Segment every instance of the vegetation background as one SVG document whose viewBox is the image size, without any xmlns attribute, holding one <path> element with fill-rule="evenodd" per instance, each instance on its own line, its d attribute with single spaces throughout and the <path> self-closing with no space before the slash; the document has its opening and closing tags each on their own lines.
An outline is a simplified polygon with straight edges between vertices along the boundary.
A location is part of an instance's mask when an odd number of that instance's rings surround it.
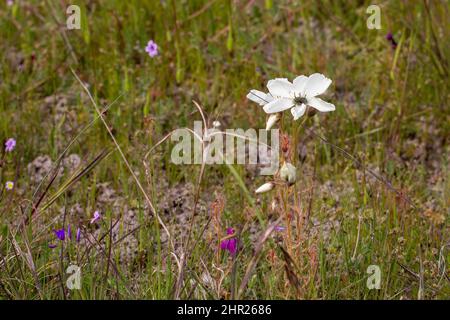
<svg viewBox="0 0 450 320">
<path fill-rule="evenodd" d="M 16 0 L 0 2 L 0 141 L 15 137 L 17 144 L 12 153 L 2 151 L 0 169 L 0 297 L 4 299 L 233 299 L 445 299 L 450 296 L 449 251 L 450 176 L 449 167 L 449 76 L 450 38 L 448 1 L 377 1 L 381 9 L 381 29 L 367 29 L 367 8 L 374 1 L 214 0 L 166 0 L 28 1 Z M 321 72 L 333 80 L 326 99 L 336 105 L 336 112 L 308 117 L 303 126 L 291 122 L 289 115 L 283 120 L 291 125 L 299 140 L 289 145 L 300 180 L 292 187 L 256 196 L 252 191 L 266 180 L 253 165 L 207 166 L 198 187 L 201 165 L 177 166 L 170 163 L 171 142 L 164 141 L 145 158 L 146 153 L 173 129 L 192 125 L 202 117 L 192 101 L 198 101 L 209 122 L 219 120 L 224 128 L 264 128 L 266 116 L 259 106 L 244 98 L 251 88 L 263 90 L 269 79 Z M 235 228 L 240 247 L 236 257 L 219 248 L 227 227 Z M 81 6 L 81 30 L 66 29 L 66 9 L 71 3 Z M 68 290 L 66 268 L 73 263 L 81 267 L 81 290 Z M 368 265 L 378 265 L 381 270 L 381 289 L 367 289 Z M 143 49 L 151 38 L 159 45 L 159 55 L 151 59 Z M 59 242 L 53 231 L 70 226 L 72 237 Z M 75 74 L 86 85 L 99 109 L 103 111 L 103 123 Z M 89 223 L 96 209 L 103 217 L 95 223 Z M 396 48 L 385 38 L 391 32 L 397 44 Z M 5 190 L 6 180 L 15 182 L 13 190 Z M 272 231 L 275 221 L 285 228 L 281 231 Z M 73 233 L 80 227 L 81 241 L 77 242 Z"/>
</svg>

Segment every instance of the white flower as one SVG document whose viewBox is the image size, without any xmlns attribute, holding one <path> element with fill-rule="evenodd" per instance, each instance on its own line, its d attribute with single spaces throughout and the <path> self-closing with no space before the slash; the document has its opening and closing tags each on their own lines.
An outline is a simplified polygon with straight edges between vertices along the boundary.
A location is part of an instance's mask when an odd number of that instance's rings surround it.
<svg viewBox="0 0 450 320">
<path fill-rule="evenodd" d="M 316 96 L 325 92 L 332 81 L 321 74 L 316 73 L 307 77 L 302 75 L 295 78 L 292 84 L 287 78 L 279 78 L 269 81 L 267 85 L 269 95 L 257 90 L 251 90 L 247 97 L 251 100 L 263 106 L 264 111 L 269 114 L 281 112 L 290 108 L 295 121 L 304 115 L 307 106 L 311 106 L 319 111 L 324 112 L 334 111 L 336 107 L 332 104 L 324 101 Z"/>
<path fill-rule="evenodd" d="M 256 194 L 263 193 L 267 192 L 273 189 L 275 185 L 273 182 L 268 182 L 262 185 L 258 188 L 255 191 Z"/>
</svg>

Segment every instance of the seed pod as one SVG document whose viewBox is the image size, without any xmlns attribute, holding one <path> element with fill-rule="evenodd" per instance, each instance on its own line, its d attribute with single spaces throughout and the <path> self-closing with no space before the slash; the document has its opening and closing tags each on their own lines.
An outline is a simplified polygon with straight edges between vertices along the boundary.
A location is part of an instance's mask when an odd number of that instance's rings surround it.
<svg viewBox="0 0 450 320">
<path fill-rule="evenodd" d="M 287 162 L 285 162 L 280 170 L 280 178 L 284 181 L 291 185 L 295 183 L 297 179 L 296 174 L 296 168 L 291 163 Z"/>
</svg>

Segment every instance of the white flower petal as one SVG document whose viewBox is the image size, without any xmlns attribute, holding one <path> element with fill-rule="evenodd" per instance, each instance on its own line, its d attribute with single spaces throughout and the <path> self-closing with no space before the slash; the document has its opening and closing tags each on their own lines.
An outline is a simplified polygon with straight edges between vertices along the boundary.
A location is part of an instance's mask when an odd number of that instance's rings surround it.
<svg viewBox="0 0 450 320">
<path fill-rule="evenodd" d="M 268 82 L 267 87 L 272 96 L 277 97 L 287 98 L 291 98 L 293 97 L 294 89 L 294 85 L 286 79 L 284 78 L 276 78 L 278 79 L 271 80 Z"/>
<path fill-rule="evenodd" d="M 291 107 L 291 112 L 294 118 L 294 120 L 296 120 L 303 116 L 306 110 L 306 106 L 307 105 L 303 104 L 300 106 L 296 106 L 292 108 Z"/>
<path fill-rule="evenodd" d="M 247 94 L 247 98 L 252 101 L 257 103 L 262 106 L 273 100 L 273 97 L 270 95 L 258 90 L 252 90 Z"/>
<path fill-rule="evenodd" d="M 303 96 L 304 94 L 305 87 L 308 79 L 309 78 L 303 75 L 300 75 L 293 80 L 293 83 L 295 90 L 296 95 L 300 95 Z"/>
<path fill-rule="evenodd" d="M 323 75 L 318 73 L 316 73 L 309 76 L 304 89 L 304 94 L 305 92 L 306 97 L 314 97 L 321 94 L 325 92 L 332 82 L 331 80 L 327 78 Z"/>
<path fill-rule="evenodd" d="M 272 101 L 265 105 L 264 106 L 263 108 L 266 113 L 273 113 L 280 112 L 286 110 L 290 108 L 294 105 L 294 103 L 292 99 L 284 98 L 279 98 L 281 99 L 276 99 Z"/>
<path fill-rule="evenodd" d="M 308 100 L 307 104 L 312 107 L 318 110 L 318 111 L 325 112 L 333 111 L 335 110 L 335 106 L 333 104 L 326 102 L 319 98 L 311 97 L 312 98 L 308 98 Z"/>
<path fill-rule="evenodd" d="M 267 95 L 266 93 L 265 101 L 266 99 L 267 103 L 271 102 L 276 99 L 269 93 Z"/>
</svg>

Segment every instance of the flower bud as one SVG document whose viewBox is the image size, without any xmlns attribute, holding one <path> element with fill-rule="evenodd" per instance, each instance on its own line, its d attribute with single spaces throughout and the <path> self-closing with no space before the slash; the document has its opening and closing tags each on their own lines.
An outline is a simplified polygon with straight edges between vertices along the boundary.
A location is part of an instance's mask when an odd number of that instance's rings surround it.
<svg viewBox="0 0 450 320">
<path fill-rule="evenodd" d="M 280 118 L 280 113 L 274 113 L 276 114 L 271 114 L 268 119 L 266 125 L 266 130 L 270 130 L 273 126 Z"/>
<path fill-rule="evenodd" d="M 267 192 L 273 189 L 275 185 L 273 182 L 268 182 L 262 185 L 258 188 L 255 191 L 256 194 L 263 193 Z"/>
<path fill-rule="evenodd" d="M 290 185 L 294 184 L 295 183 L 297 179 L 296 174 L 296 168 L 291 163 L 287 162 L 285 162 L 281 168 L 280 171 L 280 179 L 286 182 Z"/>
</svg>

